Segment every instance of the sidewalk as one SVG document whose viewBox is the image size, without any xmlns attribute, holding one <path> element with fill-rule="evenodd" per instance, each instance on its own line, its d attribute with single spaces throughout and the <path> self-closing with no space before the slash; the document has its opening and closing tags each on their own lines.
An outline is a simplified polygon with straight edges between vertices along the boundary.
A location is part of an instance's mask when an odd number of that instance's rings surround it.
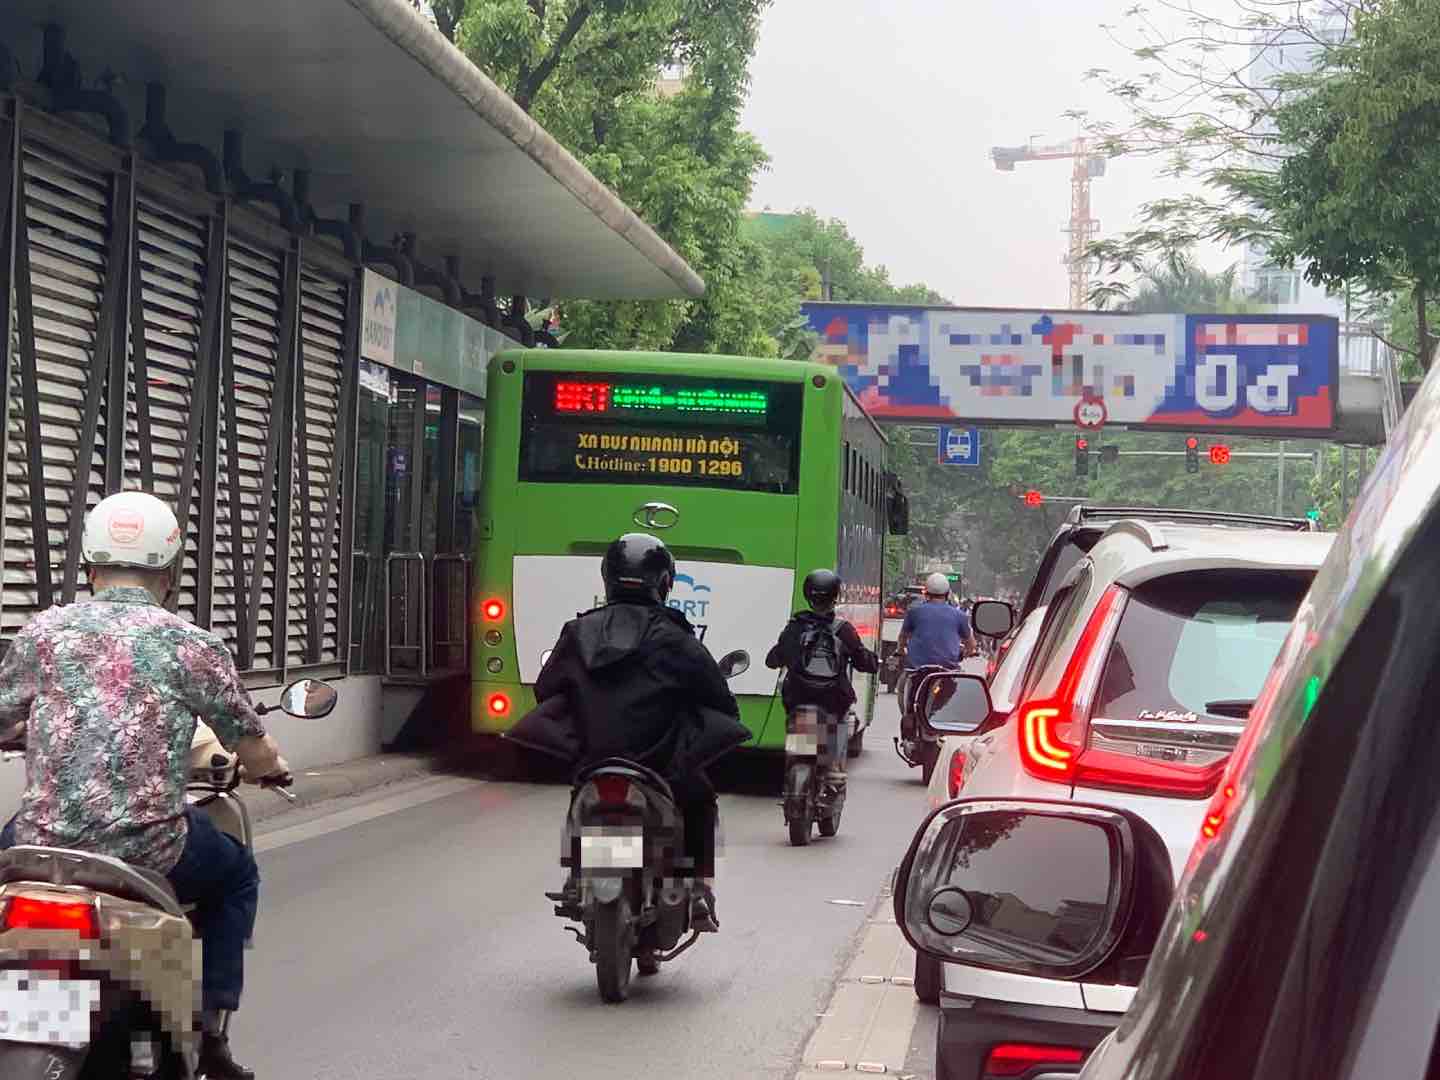
<svg viewBox="0 0 1440 1080">
<path fill-rule="evenodd" d="M 448 771 L 440 758 L 429 754 L 382 754 L 298 771 L 290 794 L 296 797 L 293 803 L 274 793 L 254 794 L 258 789 L 247 786 L 243 792 L 252 822 L 258 824 L 299 809 L 309 808 L 328 800 L 365 793 L 407 780 Z"/>
</svg>

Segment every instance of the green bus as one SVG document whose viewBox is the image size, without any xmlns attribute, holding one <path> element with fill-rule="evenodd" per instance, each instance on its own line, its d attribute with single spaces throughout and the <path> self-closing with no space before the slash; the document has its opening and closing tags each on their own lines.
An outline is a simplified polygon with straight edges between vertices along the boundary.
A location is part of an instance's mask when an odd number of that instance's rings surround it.
<svg viewBox="0 0 1440 1080">
<path fill-rule="evenodd" d="M 668 603 L 684 612 L 716 658 L 738 648 L 751 654 L 751 668 L 730 682 L 752 737 L 746 747 L 784 751 L 785 721 L 775 674 L 762 661 L 792 611 L 803 605 L 802 578 L 814 567 L 835 567 L 846 582 L 839 610 L 876 649 L 880 626 L 884 535 L 905 529 L 906 501 L 886 469 L 887 440 L 833 368 L 820 364 L 723 356 L 537 349 L 500 353 L 490 361 L 472 612 L 472 731 L 481 734 L 503 733 L 534 703 L 532 686 L 565 621 L 604 602 L 599 563 L 608 543 L 625 532 L 644 531 L 663 538 L 676 557 L 679 573 Z M 874 679 L 857 674 L 858 706 L 852 728 L 850 753 L 857 755 L 874 710 Z"/>
</svg>

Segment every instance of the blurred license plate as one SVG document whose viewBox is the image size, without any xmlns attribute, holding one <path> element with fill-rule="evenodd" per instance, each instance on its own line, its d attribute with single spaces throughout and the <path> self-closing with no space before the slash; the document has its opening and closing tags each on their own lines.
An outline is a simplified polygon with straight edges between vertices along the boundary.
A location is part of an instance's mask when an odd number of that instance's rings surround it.
<svg viewBox="0 0 1440 1080">
<path fill-rule="evenodd" d="M 819 738 L 816 732 L 787 733 L 785 745 L 785 753 L 793 755 L 818 755 Z"/>
<path fill-rule="evenodd" d="M 99 981 L 61 980 L 26 971 L 0 970 L 0 1040 L 53 1045 L 60 1044 L 83 1045 L 91 1040 L 91 1012 L 98 1007 L 100 996 Z"/>
<path fill-rule="evenodd" d="M 614 830 L 603 833 L 581 833 L 581 868 L 597 869 L 641 868 L 644 864 L 643 829 L 636 828 L 632 830 Z"/>
</svg>

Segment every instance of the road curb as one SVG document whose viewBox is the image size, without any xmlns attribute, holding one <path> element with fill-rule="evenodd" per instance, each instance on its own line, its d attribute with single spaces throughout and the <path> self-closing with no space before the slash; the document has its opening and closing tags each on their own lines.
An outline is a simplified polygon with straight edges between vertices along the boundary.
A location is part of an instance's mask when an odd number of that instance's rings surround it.
<svg viewBox="0 0 1440 1080">
<path fill-rule="evenodd" d="M 247 803 L 252 822 L 262 823 L 298 809 L 306 809 L 331 800 L 365 793 L 403 781 L 444 772 L 443 763 L 432 754 L 386 754 L 297 771 L 290 793 L 296 798 L 293 803 L 269 792 L 262 798 L 250 796 L 253 788 L 246 789 Z"/>
</svg>

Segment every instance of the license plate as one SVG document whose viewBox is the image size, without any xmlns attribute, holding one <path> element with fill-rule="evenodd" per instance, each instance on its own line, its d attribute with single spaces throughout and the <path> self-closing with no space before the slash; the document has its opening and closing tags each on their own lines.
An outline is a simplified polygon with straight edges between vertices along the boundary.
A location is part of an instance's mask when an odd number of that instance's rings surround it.
<svg viewBox="0 0 1440 1080">
<path fill-rule="evenodd" d="M 587 869 L 617 869 L 642 868 L 644 864 L 644 850 L 643 829 L 628 829 L 623 831 L 585 832 L 581 834 L 581 867 Z"/>
<path fill-rule="evenodd" d="M 62 980 L 49 977 L 45 974 L 19 970 L 0 970 L 0 1040 L 53 1045 L 85 1045 L 91 1040 L 91 1017 L 100 1000 L 100 985 L 98 981 Z"/>
<path fill-rule="evenodd" d="M 819 743 L 818 733 L 814 732 L 787 733 L 785 744 L 785 752 L 790 755 L 805 756 L 817 756 Z"/>
</svg>

